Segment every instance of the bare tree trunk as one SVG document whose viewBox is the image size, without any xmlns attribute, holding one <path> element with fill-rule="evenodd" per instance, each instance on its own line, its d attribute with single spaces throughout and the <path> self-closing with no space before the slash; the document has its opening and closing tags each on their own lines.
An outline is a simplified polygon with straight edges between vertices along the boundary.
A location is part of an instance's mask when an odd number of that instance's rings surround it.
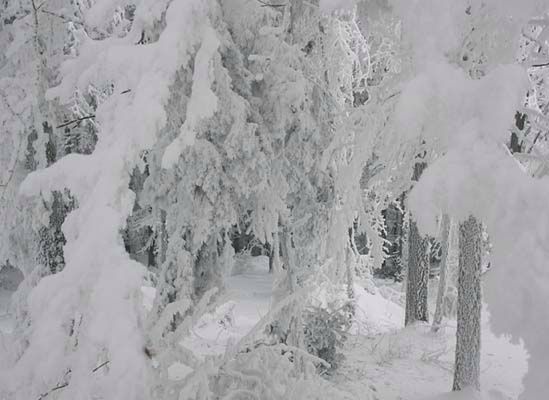
<svg viewBox="0 0 549 400">
<path fill-rule="evenodd" d="M 346 252 L 347 254 L 346 264 L 346 268 L 347 292 L 349 299 L 354 299 L 354 274 L 353 272 L 356 266 L 357 260 L 359 256 L 355 241 L 355 232 L 354 223 L 348 230 L 349 234 L 349 240 Z"/>
<path fill-rule="evenodd" d="M 480 359 L 481 333 L 480 329 L 481 311 L 481 285 L 480 281 L 481 271 L 481 252 L 482 232 L 480 222 L 471 215 L 467 220 L 460 225 L 459 247 L 460 251 L 459 260 L 458 295 L 457 328 L 455 366 L 453 390 L 457 391 L 469 387 L 480 389 Z"/>
<path fill-rule="evenodd" d="M 296 288 L 295 287 L 295 273 L 294 269 L 295 267 L 294 262 L 292 242 L 291 233 L 288 227 L 285 225 L 282 230 L 282 236 L 280 244 L 282 251 L 283 264 L 285 268 L 285 273 L 287 278 L 287 282 L 288 288 L 289 293 L 294 293 Z"/>
<path fill-rule="evenodd" d="M 442 237 L 441 241 L 442 251 L 439 280 L 439 284 L 435 311 L 432 328 L 432 332 L 437 332 L 441 325 L 443 317 L 443 303 L 446 291 L 447 281 L 447 269 L 449 246 L 450 224 L 450 219 L 448 215 L 444 213 L 442 220 Z"/>
<path fill-rule="evenodd" d="M 288 32 L 290 36 L 290 41 L 291 43 L 295 42 L 295 38 L 298 32 L 296 32 L 299 22 L 304 12 L 304 0 L 291 0 L 289 5 L 290 7 L 290 20 L 288 28 Z"/>
<path fill-rule="evenodd" d="M 428 322 L 428 305 L 427 301 L 428 289 L 429 267 L 428 246 L 428 239 L 420 237 L 416 222 L 410 219 L 409 256 L 406 295 L 406 303 L 405 326 L 418 321 L 423 321 Z"/>
<path fill-rule="evenodd" d="M 408 277 L 407 275 L 406 298 L 405 323 L 406 326 L 417 321 L 423 321 L 428 322 L 428 304 L 427 300 L 428 292 L 429 266 L 429 243 L 427 238 L 422 238 L 415 222 L 412 216 L 410 217 L 409 232 Z M 412 180 L 418 181 L 427 163 L 420 162 L 415 164 L 414 168 L 414 172 Z"/>
<path fill-rule="evenodd" d="M 296 274 L 297 262 L 296 264 L 295 253 L 292 237 L 292 232 L 285 223 L 282 230 L 282 237 L 280 243 L 285 271 L 285 279 L 287 295 L 294 295 L 298 289 Z M 290 306 L 287 314 L 283 318 L 289 318 L 288 325 L 288 333 L 286 339 L 286 344 L 302 349 L 305 348 L 303 333 L 303 324 L 302 311 L 300 307 Z M 296 354 L 295 359 L 295 365 L 297 369 L 307 374 L 305 362 L 301 355 Z"/>
</svg>

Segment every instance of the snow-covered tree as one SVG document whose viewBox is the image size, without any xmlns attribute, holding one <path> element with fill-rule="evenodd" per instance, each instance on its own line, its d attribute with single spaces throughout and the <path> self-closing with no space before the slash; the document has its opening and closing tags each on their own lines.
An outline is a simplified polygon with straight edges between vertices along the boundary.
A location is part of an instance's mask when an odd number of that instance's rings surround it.
<svg viewBox="0 0 549 400">
<path fill-rule="evenodd" d="M 435 215 L 445 211 L 462 222 L 472 214 L 486 223 L 493 245 L 492 262 L 499 267 L 491 275 L 509 276 L 517 264 L 510 261 L 510 254 L 526 253 L 504 235 L 521 229 L 512 223 L 508 211 L 514 201 L 533 201 L 530 190 L 518 189 L 517 184 L 529 180 L 502 145 L 507 139 L 517 109 L 521 108 L 522 100 L 528 86 L 527 75 L 520 67 L 500 63 L 512 61 L 514 47 L 518 42 L 518 35 L 528 19 L 540 12 L 539 4 L 534 1 L 520 7 L 512 2 L 479 4 L 474 3 L 443 5 L 430 2 L 419 19 L 428 18 L 430 24 L 419 24 L 430 31 L 431 41 L 420 41 L 421 29 L 414 29 L 415 61 L 425 72 L 408 85 L 401 100 L 401 129 L 426 134 L 436 140 L 445 154 L 426 170 L 423 177 L 413 191 L 410 200 L 413 212 L 430 213 L 429 232 L 436 232 Z M 474 26 L 474 35 L 484 39 L 484 44 L 476 48 L 481 56 L 486 58 L 479 69 L 464 72 L 454 66 L 448 56 L 458 52 L 469 23 Z M 498 302 L 492 295 L 493 286 L 490 282 L 487 292 L 493 309 L 498 310 Z M 545 186 L 541 181 L 537 186 L 532 182 L 531 190 L 545 192 Z M 527 398 L 536 391 L 535 384 L 523 394 Z M 482 25 L 477 25 L 468 18 L 481 18 Z M 417 24 L 418 18 L 414 15 L 407 24 Z M 506 198 L 505 208 L 495 199 Z M 406 5 L 401 5 L 404 13 L 408 12 Z M 532 270 L 540 271 L 539 267 L 531 266 Z M 472 240 L 479 235 L 468 235 Z M 439 18 L 431 19 L 435 14 Z"/>
</svg>

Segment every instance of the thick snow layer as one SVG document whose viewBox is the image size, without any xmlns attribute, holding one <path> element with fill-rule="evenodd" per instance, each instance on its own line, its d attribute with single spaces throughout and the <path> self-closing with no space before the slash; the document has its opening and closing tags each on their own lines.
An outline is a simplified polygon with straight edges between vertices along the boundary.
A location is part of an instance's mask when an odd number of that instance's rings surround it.
<svg viewBox="0 0 549 400">
<path fill-rule="evenodd" d="M 210 3 L 202 0 L 175 0 L 170 3 L 165 16 L 166 26 L 157 41 L 147 46 L 134 46 L 143 31 L 136 25 L 125 38 L 112 37 L 104 40 L 87 40 L 79 50 L 79 56 L 66 62 L 61 69 L 61 83 L 48 94 L 66 103 L 71 102 L 76 87 L 84 91 L 91 84 L 101 87 L 112 85 L 116 93 L 97 106 L 96 119 L 101 128 L 97 133 L 98 142 L 92 155 L 74 155 L 63 158 L 49 168 L 30 175 L 20 188 L 23 194 L 34 195 L 68 187 L 78 199 L 79 207 L 68 216 L 63 226 L 67 242 L 65 249 L 66 267 L 62 272 L 42 279 L 29 298 L 29 315 L 33 322 L 30 344 L 14 369 L 0 373 L 1 384 L 20 398 L 33 398 L 57 384 L 64 371 L 71 370 L 71 384 L 58 393 L 59 398 L 96 397 L 123 399 L 143 399 L 149 371 L 143 349 L 145 339 L 141 327 L 144 312 L 136 306 L 142 299 L 141 291 L 144 269 L 140 264 L 129 259 L 122 242 L 120 232 L 133 208 L 135 196 L 129 189 L 129 177 L 134 166 L 140 161 L 143 151 L 154 146 L 159 131 L 166 123 L 165 105 L 170 94 L 170 86 L 178 69 L 189 62 L 208 20 L 207 12 Z M 66 351 L 71 345 L 67 328 L 73 320 L 79 330 L 78 344 L 73 351 Z M 110 374 L 96 374 L 90 380 L 90 372 L 108 356 Z M 98 7 L 97 19 L 104 12 Z M 122 94 L 125 89 L 131 89 L 130 93 Z"/>
<path fill-rule="evenodd" d="M 102 128 L 97 132 L 98 140 L 94 153 L 89 156 L 71 156 L 61 159 L 53 167 L 29 176 L 20 190 L 26 194 L 47 193 L 52 190 L 68 187 L 78 199 L 80 207 L 66 219 L 63 228 L 68 243 L 65 248 L 66 268 L 62 273 L 43 279 L 29 297 L 30 315 L 34 324 L 30 345 L 14 370 L 10 371 L 17 379 L 6 378 L 6 383 L 22 398 L 33 397 L 55 385 L 63 371 L 71 369 L 71 384 L 58 395 L 64 398 L 74 398 L 76 389 L 79 396 L 95 395 L 111 398 L 143 398 L 147 367 L 142 351 L 144 338 L 139 327 L 142 315 L 135 305 L 141 300 L 142 266 L 129 260 L 120 239 L 120 233 L 134 204 L 134 195 L 129 191 L 128 184 L 131 169 L 140 160 L 143 150 L 151 148 L 155 142 L 157 133 L 166 123 L 165 104 L 169 96 L 169 89 L 176 71 L 190 59 L 207 19 L 207 1 L 172 1 L 166 11 L 166 27 L 156 42 L 147 46 L 135 46 L 142 32 L 137 25 L 126 37 L 84 42 L 78 58 L 67 61 L 61 69 L 62 83 L 48 94 L 70 103 L 76 87 L 85 90 L 90 83 L 99 86 L 112 85 L 116 92 L 97 108 L 96 119 Z M 66 326 L 76 314 L 76 320 L 83 320 L 77 350 L 68 354 Z M 89 379 L 89 373 L 108 353 L 110 374 L 96 374 L 95 382 Z M 40 375 L 41 381 L 31 387 L 27 382 L 36 381 L 33 374 Z M 95 10 L 97 18 L 104 12 L 100 2 Z M 119 94 L 130 87 L 131 93 Z"/>
<path fill-rule="evenodd" d="M 354 293 L 356 297 L 356 310 L 355 321 L 350 332 L 354 334 L 373 335 L 387 333 L 403 327 L 404 317 L 404 310 L 402 307 L 381 295 L 377 288 L 372 292 L 359 285 L 354 284 Z"/>
<path fill-rule="evenodd" d="M 359 400 L 364 389 L 372 390 L 380 400 L 459 400 L 475 400 L 466 393 L 448 394 L 452 386 L 455 338 L 455 321 L 448 324 L 437 334 L 431 333 L 429 325 L 422 324 L 368 337 L 360 335 L 349 338 L 345 351 L 345 361 L 334 379 L 341 388 L 356 394 Z M 509 339 L 496 337 L 489 329 L 487 318 L 483 322 L 481 369 L 481 384 L 483 388 L 483 400 L 509 400 L 517 398 L 522 389 L 521 380 L 527 370 L 527 354 L 523 346 L 510 343 Z"/>
<path fill-rule="evenodd" d="M 154 304 L 154 300 L 157 292 L 156 288 L 148 286 L 142 286 L 141 289 L 143 299 L 143 306 L 148 312 L 152 310 Z"/>
<path fill-rule="evenodd" d="M 219 41 L 214 30 L 211 26 L 205 25 L 203 34 L 201 46 L 195 57 L 193 78 L 192 93 L 187 108 L 186 119 L 180 131 L 180 135 L 166 148 L 162 161 L 163 168 L 170 168 L 176 163 L 185 147 L 190 146 L 194 143 L 196 134 L 195 129 L 200 120 L 212 117 L 217 109 L 217 98 L 211 89 L 212 83 L 210 62 L 217 52 Z"/>
<path fill-rule="evenodd" d="M 523 97 L 528 87 L 528 78 L 525 70 L 520 67 L 511 65 L 498 67 L 481 79 L 473 80 L 463 71 L 456 67 L 447 63 L 438 61 L 423 65 L 422 72 L 405 86 L 396 111 L 397 130 L 411 139 L 421 137 L 434 145 L 438 145 L 439 151 L 445 151 L 449 148 L 465 151 L 480 143 L 496 144 L 507 140 L 507 129 L 512 125 L 515 111 L 521 107 Z"/>
</svg>

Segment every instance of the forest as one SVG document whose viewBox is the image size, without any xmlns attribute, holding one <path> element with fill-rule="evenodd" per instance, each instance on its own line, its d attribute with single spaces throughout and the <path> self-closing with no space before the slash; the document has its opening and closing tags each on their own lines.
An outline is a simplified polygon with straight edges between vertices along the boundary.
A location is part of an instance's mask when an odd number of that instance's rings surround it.
<svg viewBox="0 0 549 400">
<path fill-rule="evenodd" d="M 0 0 L 0 400 L 546 400 L 549 370 L 549 0 Z"/>
</svg>

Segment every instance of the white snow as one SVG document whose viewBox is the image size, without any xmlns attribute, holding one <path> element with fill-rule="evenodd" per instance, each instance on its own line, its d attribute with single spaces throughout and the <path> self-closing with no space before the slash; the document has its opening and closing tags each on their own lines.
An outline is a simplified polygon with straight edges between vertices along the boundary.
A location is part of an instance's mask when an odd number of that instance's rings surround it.
<svg viewBox="0 0 549 400">
<path fill-rule="evenodd" d="M 185 147 L 190 146 L 194 143 L 196 134 L 195 130 L 198 123 L 202 120 L 213 116 L 217 108 L 217 97 L 211 88 L 212 82 L 210 62 L 217 52 L 219 41 L 213 28 L 208 23 L 203 30 L 201 46 L 195 57 L 194 66 L 192 92 L 187 108 L 186 119 L 180 130 L 180 134 L 166 149 L 162 161 L 163 168 L 170 168 L 175 164 Z"/>
<path fill-rule="evenodd" d="M 156 288 L 149 286 L 142 286 L 141 289 L 142 294 L 143 298 L 143 306 L 147 311 L 151 311 L 153 307 L 156 294 Z"/>
<path fill-rule="evenodd" d="M 466 393 L 452 395 L 448 393 L 452 387 L 455 338 L 455 321 L 450 321 L 440 333 L 431 333 L 429 324 L 421 324 L 403 329 L 395 326 L 393 330 L 371 336 L 358 335 L 350 339 L 345 351 L 346 360 L 335 379 L 340 387 L 354 393 L 360 398 L 360 393 L 366 388 L 373 390 L 379 400 L 398 400 L 473 399 Z M 482 338 L 481 377 L 483 400 L 507 400 L 516 399 L 522 390 L 522 378 L 527 371 L 527 353 L 522 345 L 512 344 L 508 338 L 497 338 L 489 329 L 488 318 L 484 318 Z"/>
<path fill-rule="evenodd" d="M 1 288 L 0 289 L 0 337 L 3 334 L 10 334 L 13 330 L 13 324 L 14 322 L 11 315 L 9 313 L 9 305 L 10 299 L 13 293 L 14 292 Z M 0 352 L 1 355 L 1 349 Z"/>
<path fill-rule="evenodd" d="M 351 332 L 355 334 L 360 334 L 368 336 L 390 332 L 403 327 L 404 319 L 404 309 L 397 304 L 387 299 L 381 295 L 380 291 L 376 287 L 374 293 L 355 283 L 354 288 L 354 293 L 356 297 L 356 312 L 355 321 L 352 327 Z"/>
<path fill-rule="evenodd" d="M 256 324 L 269 310 L 272 292 L 273 275 L 269 273 L 268 258 L 264 256 L 241 258 L 236 262 L 233 274 L 226 279 L 226 301 L 216 308 L 214 312 L 206 314 L 199 319 L 193 328 L 190 336 L 186 337 L 181 343 L 182 346 L 192 351 L 197 358 L 202 359 L 208 355 L 217 355 L 224 354 L 228 346 L 235 343 L 251 331 Z"/>
<path fill-rule="evenodd" d="M 170 380 L 177 381 L 184 379 L 186 376 L 193 372 L 193 369 L 189 367 L 182 363 L 177 362 L 168 367 L 168 377 Z"/>
<path fill-rule="evenodd" d="M 76 87 L 84 90 L 91 84 L 101 87 L 113 85 L 117 93 L 97 106 L 96 119 L 100 126 L 97 145 L 93 154 L 66 157 L 56 162 L 52 167 L 30 175 L 21 188 L 22 194 L 34 195 L 68 187 L 78 199 L 79 208 L 71 213 L 64 222 L 63 231 L 67 240 L 65 251 L 66 267 L 62 272 L 42 279 L 29 298 L 29 314 L 33 322 L 30 344 L 14 368 L 3 375 L 3 385 L 23 398 L 33 398 L 57 384 L 60 372 L 71 369 L 71 384 L 58 395 L 63 398 L 74 398 L 90 392 L 99 397 L 123 399 L 141 399 L 145 397 L 148 367 L 142 351 L 145 338 L 141 326 L 144 313 L 137 306 L 142 300 L 140 290 L 144 273 L 143 266 L 131 260 L 123 247 L 120 232 L 133 208 L 135 197 L 128 184 L 131 171 L 145 150 L 153 147 L 159 131 L 166 123 L 165 103 L 176 71 L 188 62 L 199 40 L 197 33 L 205 24 L 209 4 L 199 0 L 188 1 L 178 0 L 170 2 L 166 15 L 166 26 L 155 43 L 147 46 L 134 46 L 141 34 L 140 26 L 134 26 L 129 34 L 122 38 L 113 37 L 103 40 L 87 40 L 80 49 L 79 57 L 66 62 L 60 72 L 60 85 L 50 90 L 49 95 L 65 103 L 71 102 Z M 65 324 L 81 312 L 84 323 L 78 337 L 78 345 L 73 352 L 67 352 L 67 336 Z M 110 361 L 109 374 L 95 374 L 93 381 L 88 375 L 107 353 Z M 131 92 L 125 95 L 119 93 L 129 88 Z M 35 384 L 37 374 L 41 379 Z"/>
<path fill-rule="evenodd" d="M 184 225 L 176 213 L 165 218 L 171 251 L 184 241 L 196 248 L 248 215 L 251 219 L 248 231 L 262 242 L 274 243 L 281 221 L 291 234 L 300 267 L 341 255 L 357 211 L 372 206 L 361 219 L 371 240 L 368 257 L 381 264 L 383 239 L 377 217 L 385 200 L 409 188 L 397 171 L 424 148 L 428 168 L 407 197 L 407 207 L 423 232 L 435 233 L 441 212 L 459 221 L 473 214 L 483 222 L 491 242 L 491 268 L 483 278 L 485 306 L 482 323 L 481 392 L 450 393 L 456 332 L 455 321 L 449 321 L 435 334 L 426 323 L 403 328 L 402 289 L 371 282 L 355 283 L 356 312 L 342 365 L 332 380 L 359 399 L 372 396 L 380 400 L 542 400 L 547 397 L 549 309 L 547 305 L 549 281 L 549 177 L 533 177 L 506 148 L 515 112 L 523 109 L 525 92 L 537 90 L 523 65 L 515 64 L 516 41 L 531 17 L 547 15 L 547 0 L 371 0 L 395 22 L 383 19 L 376 22 L 392 26 L 395 34 L 377 33 L 347 17 L 360 0 L 299 1 L 306 10 L 322 11 L 320 23 L 305 11 L 303 21 L 315 20 L 300 38 L 297 30 L 286 35 L 289 6 L 246 0 L 92 0 L 71 3 L 82 11 L 78 22 L 60 21 L 71 14 L 58 0 L 48 3 L 33 27 L 31 13 L 0 21 L 0 88 L 2 148 L 0 179 L 0 198 L 6 241 L 0 245 L 0 254 L 26 272 L 35 267 L 37 249 L 7 251 L 10 242 L 34 242 L 13 229 L 23 205 L 15 196 L 15 186 L 22 180 L 23 148 L 35 149 L 38 167 L 22 184 L 19 191 L 47 207 L 49 192 L 68 188 L 79 204 L 63 222 L 65 268 L 58 273 L 24 281 L 28 290 L 17 293 L 22 319 L 15 324 L 9 305 L 17 282 L 8 280 L 0 291 L 0 397 L 69 399 L 80 398 L 147 400 L 154 376 L 148 357 L 147 312 L 155 312 L 156 287 L 145 286 L 146 268 L 128 256 L 121 234 L 140 194 L 129 189 L 134 165 L 169 168 L 180 162 L 187 147 L 195 145 L 197 157 L 203 156 L 199 143 L 210 152 L 201 171 L 188 170 L 189 185 L 179 184 L 184 165 L 158 175 L 158 186 L 177 184 L 176 197 L 154 199 L 154 213 L 173 203 L 192 214 L 210 205 L 217 213 L 197 213 L 189 234 L 178 232 Z M 194 311 L 192 328 L 175 331 L 178 350 L 199 360 L 226 355 L 239 340 L 264 328 L 260 321 L 273 305 L 273 280 L 266 257 L 240 257 L 219 292 L 216 304 L 203 315 L 194 309 L 190 295 L 169 304 L 160 320 L 173 317 L 172 311 Z M 39 128 L 45 113 L 60 119 L 91 86 L 101 95 L 93 107 L 97 144 L 92 154 L 70 154 L 45 169 L 47 134 Z M 305 282 L 302 292 L 322 307 L 347 295 L 339 277 L 343 263 L 336 262 L 326 282 Z M 174 356 L 167 371 L 157 371 L 172 381 L 184 381 L 194 369 Z M 364 164 L 370 161 L 385 170 L 365 192 L 358 183 Z M 81 31 L 75 47 L 69 49 L 53 35 L 55 24 L 66 26 Z M 49 214 L 31 206 L 21 221 L 36 231 L 49 224 Z M 38 72 L 44 66 L 59 85 L 42 94 L 52 82 L 13 70 L 25 64 Z M 549 20 L 544 19 L 538 39 L 540 62 L 545 62 Z M 203 128 L 212 126 L 225 139 L 199 141 Z M 355 93 L 368 84 L 368 103 L 355 108 Z M 169 107 L 175 90 L 186 101 L 179 114 Z M 174 80 L 181 70 L 192 67 L 192 74 L 179 89 Z M 177 276 L 174 285 L 190 293 L 193 285 Z M 194 188 L 194 195 L 204 192 L 202 204 L 186 201 Z M 374 87 L 369 85 L 374 69 L 384 76 Z M 318 204 L 320 190 L 330 187 L 325 204 Z M 68 55 L 60 68 L 50 54 Z M 282 288 L 274 297 L 296 299 Z M 30 322 L 21 338 L 12 332 Z M 110 365 L 96 374 L 95 367 L 106 360 Z M 462 56 L 478 50 L 482 60 Z M 35 130 L 39 138 L 32 143 L 26 134 Z M 46 52 L 40 51 L 43 33 Z M 338 107 L 327 106 L 330 97 Z M 307 250 L 304 239 L 314 244 Z"/>
<path fill-rule="evenodd" d="M 492 315 L 492 326 L 495 331 L 523 338 L 530 353 L 530 366 L 522 399 L 536 399 L 545 392 L 547 374 L 543 367 L 549 363 L 549 348 L 541 333 L 549 329 L 549 314 L 546 306 L 549 271 L 547 267 L 549 233 L 547 229 L 549 217 L 545 200 L 549 197 L 549 180 L 529 177 L 510 156 L 505 146 L 516 110 L 521 109 L 529 84 L 526 70 L 517 65 L 504 65 L 514 60 L 505 47 L 513 47 L 514 34 L 524 27 L 524 15 L 533 15 L 540 2 L 536 0 L 521 2 L 520 7 L 514 1 L 487 1 L 486 5 L 492 14 L 482 24 L 499 23 L 497 50 L 485 65 L 486 74 L 481 79 L 471 79 L 468 71 L 457 67 L 448 56 L 449 51 L 457 49 L 456 40 L 466 31 L 464 23 L 467 2 L 430 0 L 427 7 L 421 7 L 419 22 L 413 2 L 398 1 L 410 39 L 418 74 L 404 88 L 397 110 L 397 130 L 406 138 L 436 143 L 435 152 L 443 155 L 432 162 L 410 194 L 408 204 L 422 232 L 436 232 L 436 217 L 445 212 L 460 221 L 473 214 L 486 225 L 493 246 L 491 257 L 493 268 L 488 275 L 485 296 Z M 507 295 L 510 288 L 514 288 L 512 301 Z M 505 40 L 510 33 L 513 39 Z"/>
<path fill-rule="evenodd" d="M 352 9 L 356 3 L 356 0 L 320 0 L 319 6 L 322 11 L 329 13 L 338 10 L 345 10 Z"/>
<path fill-rule="evenodd" d="M 473 399 L 465 394 L 448 394 L 452 384 L 455 338 L 455 321 L 447 321 L 438 334 L 431 333 L 429 325 L 424 324 L 403 328 L 404 310 L 402 306 L 386 298 L 383 293 L 400 290 L 398 285 L 390 285 L 382 291 L 375 286 L 354 284 L 354 291 L 356 298 L 356 319 L 351 330 L 351 335 L 344 350 L 346 360 L 333 380 L 341 390 L 352 393 L 359 399 L 364 392 L 372 390 L 379 400 L 450 400 Z M 271 301 L 273 277 L 268 272 L 268 257 L 261 256 L 238 259 L 231 275 L 227 280 L 225 300 L 214 311 L 201 317 L 195 325 L 190 335 L 181 342 L 182 346 L 189 350 L 201 361 L 207 356 L 222 355 L 233 344 L 250 332 L 257 322 L 268 312 Z M 484 310 L 482 343 L 481 378 L 483 389 L 483 400 L 515 400 L 522 390 L 522 379 L 528 370 L 527 361 L 528 355 L 522 344 L 513 344 L 507 337 L 497 337 L 490 331 L 488 312 Z M 193 370 L 184 364 L 176 363 L 170 367 L 169 377 L 173 380 L 182 379 Z"/>
</svg>

